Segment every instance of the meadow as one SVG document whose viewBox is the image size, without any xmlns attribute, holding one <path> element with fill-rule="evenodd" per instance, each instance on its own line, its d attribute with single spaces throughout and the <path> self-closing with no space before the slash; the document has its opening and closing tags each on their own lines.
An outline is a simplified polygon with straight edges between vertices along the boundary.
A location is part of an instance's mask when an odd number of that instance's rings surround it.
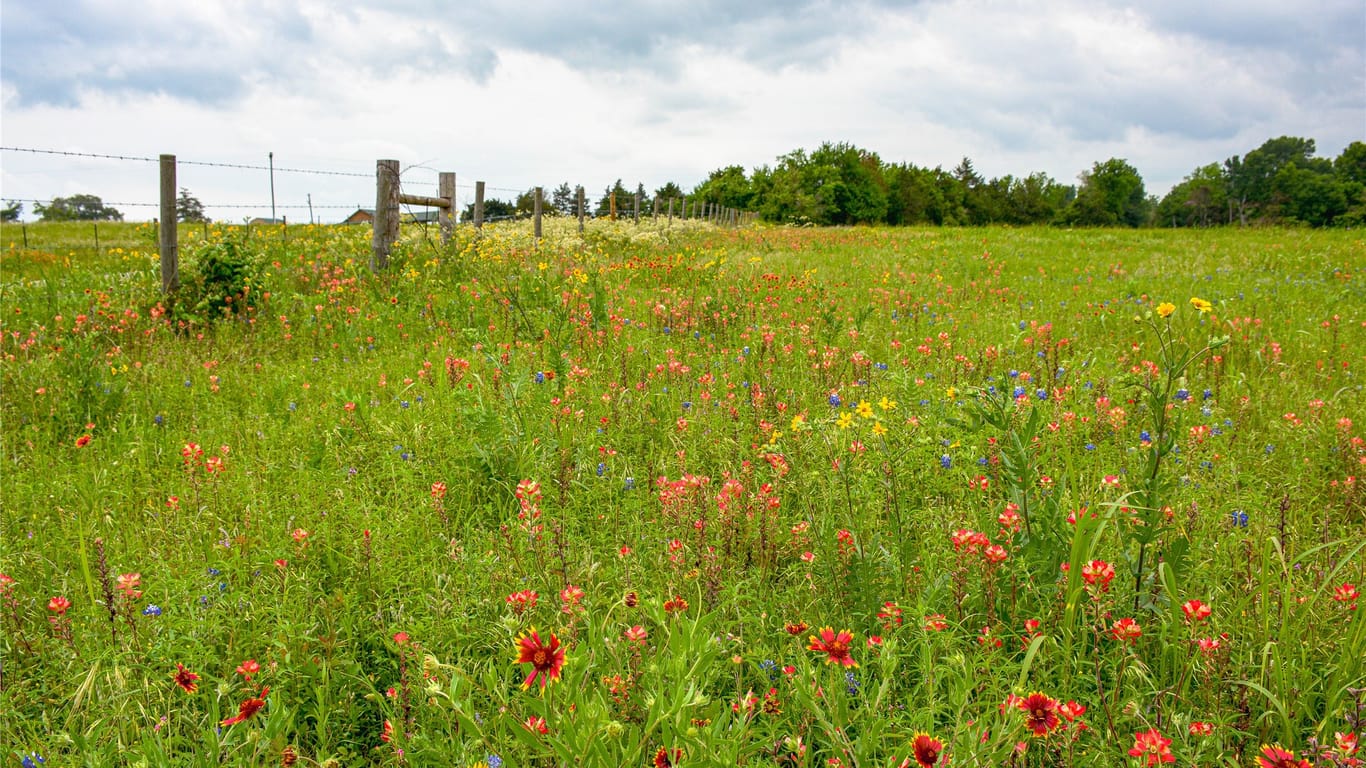
<svg viewBox="0 0 1366 768">
<path fill-rule="evenodd" d="M 697 223 L 553 222 L 538 245 L 525 224 L 494 225 L 443 248 L 434 231 L 406 227 L 389 271 L 370 273 L 368 227 L 188 228 L 182 231 L 183 296 L 163 300 L 150 225 L 102 225 L 98 250 L 83 225 L 33 225 L 0 229 L 0 744 L 8 765 L 821 766 L 1354 766 L 1366 717 L 1366 640 L 1358 589 L 1366 586 L 1362 370 L 1366 363 L 1366 244 L 1359 230 L 1148 230 L 712 227 Z"/>
</svg>

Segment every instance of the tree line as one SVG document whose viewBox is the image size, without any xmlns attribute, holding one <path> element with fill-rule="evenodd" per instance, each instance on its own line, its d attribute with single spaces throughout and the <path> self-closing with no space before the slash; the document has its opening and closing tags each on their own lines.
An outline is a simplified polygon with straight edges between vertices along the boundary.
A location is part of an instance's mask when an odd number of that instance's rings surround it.
<svg viewBox="0 0 1366 768">
<path fill-rule="evenodd" d="M 825 143 L 811 152 L 798 148 L 748 173 L 739 165 L 718 168 L 688 193 L 672 181 L 650 192 L 640 183 L 631 191 L 618 179 L 584 212 L 591 216 L 608 216 L 615 201 L 617 215 L 630 215 L 636 194 L 641 197 L 641 213 L 652 213 L 657 199 L 663 214 L 670 200 L 713 204 L 756 213 L 765 221 L 789 224 L 832 225 L 866 224 L 1015 225 L 1208 227 L 1219 225 L 1280 224 L 1318 226 L 1361 226 L 1366 223 L 1366 142 L 1354 141 L 1335 159 L 1317 157 L 1314 139 L 1284 136 L 1269 140 L 1244 155 L 1198 167 L 1160 199 L 1147 193 L 1141 173 L 1125 159 L 1113 158 L 1092 164 L 1073 185 L 1062 184 L 1045 173 L 985 179 L 967 157 L 951 170 L 885 162 L 875 153 L 847 143 Z M 122 220 L 122 214 L 93 195 L 75 195 L 34 206 L 42 220 Z M 486 219 L 529 216 L 534 210 L 534 187 L 511 200 L 486 199 L 483 210 Z M 577 215 L 577 191 L 566 182 L 554 188 L 543 202 L 545 214 Z M 200 201 L 181 188 L 176 210 L 181 221 L 207 221 Z M 23 206 L 11 202 L 0 211 L 6 221 L 17 219 Z M 472 203 L 462 214 L 462 220 L 473 219 Z"/>
</svg>

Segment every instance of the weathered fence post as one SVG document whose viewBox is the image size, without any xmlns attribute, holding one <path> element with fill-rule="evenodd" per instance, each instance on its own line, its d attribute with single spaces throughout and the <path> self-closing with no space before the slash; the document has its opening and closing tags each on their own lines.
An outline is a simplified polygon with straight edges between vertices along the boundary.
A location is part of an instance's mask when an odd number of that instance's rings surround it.
<svg viewBox="0 0 1366 768">
<path fill-rule="evenodd" d="M 442 245 L 449 244 L 453 236 L 454 226 L 456 188 L 456 174 L 452 172 L 440 172 L 439 177 L 439 197 L 446 201 L 447 205 L 437 210 L 441 236 Z"/>
<path fill-rule="evenodd" d="M 635 192 L 633 200 L 633 223 L 639 225 L 639 219 L 641 199 L 641 193 Z"/>
<path fill-rule="evenodd" d="M 543 192 L 543 188 L 537 185 L 534 192 L 534 207 L 533 211 L 534 225 L 534 244 L 538 249 L 542 233 Z"/>
<path fill-rule="evenodd" d="M 481 230 L 483 225 L 484 217 L 484 203 L 485 181 L 477 181 L 475 186 L 474 221 L 475 230 Z"/>
<path fill-rule="evenodd" d="M 163 293 L 171 294 L 179 288 L 178 263 L 178 248 L 176 218 L 176 156 L 163 153 L 160 157 L 160 218 L 159 243 L 160 263 Z"/>
<path fill-rule="evenodd" d="M 386 269 L 393 244 L 397 239 L 399 228 L 400 165 L 398 160 L 382 159 L 377 161 L 376 180 L 376 202 L 373 221 L 371 270 L 378 271 Z"/>
<path fill-rule="evenodd" d="M 674 206 L 675 198 L 670 197 L 668 201 L 668 222 L 671 226 L 673 220 L 674 214 Z"/>
<path fill-rule="evenodd" d="M 609 193 L 610 205 L 610 221 L 616 221 L 617 217 L 617 210 L 615 192 Z"/>
<path fill-rule="evenodd" d="M 659 213 L 659 199 L 657 195 L 652 201 L 652 212 L 651 216 L 653 221 L 657 221 Z"/>
<path fill-rule="evenodd" d="M 577 204 L 578 226 L 579 232 L 583 234 L 585 227 L 585 200 L 583 187 L 580 184 L 577 188 Z"/>
</svg>

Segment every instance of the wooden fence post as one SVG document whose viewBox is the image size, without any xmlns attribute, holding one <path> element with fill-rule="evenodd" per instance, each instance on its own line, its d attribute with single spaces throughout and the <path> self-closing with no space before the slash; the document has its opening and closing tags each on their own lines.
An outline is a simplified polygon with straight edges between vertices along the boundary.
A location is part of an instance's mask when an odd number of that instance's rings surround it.
<svg viewBox="0 0 1366 768">
<path fill-rule="evenodd" d="M 674 215 L 674 206 L 675 198 L 670 197 L 668 201 L 668 222 L 671 226 Z"/>
<path fill-rule="evenodd" d="M 534 194 L 534 241 L 535 247 L 539 248 L 539 243 L 542 236 L 543 189 L 542 187 L 536 186 Z"/>
<path fill-rule="evenodd" d="M 578 226 L 579 232 L 583 234 L 585 227 L 585 200 L 583 187 L 580 184 L 577 188 L 577 204 Z"/>
<path fill-rule="evenodd" d="M 456 174 L 452 172 L 440 172 L 439 177 L 439 196 L 448 203 L 446 207 L 438 209 L 438 219 L 440 227 L 442 245 L 449 244 L 453 236 L 454 226 L 456 188 Z"/>
<path fill-rule="evenodd" d="M 633 223 L 639 225 L 639 216 L 640 212 L 641 196 L 639 192 L 635 192 L 633 200 Z"/>
<path fill-rule="evenodd" d="M 477 181 L 475 186 L 474 221 L 475 230 L 481 230 L 483 225 L 484 217 L 484 203 L 485 181 Z"/>
<path fill-rule="evenodd" d="M 160 177 L 160 212 L 161 224 L 159 232 L 159 244 L 160 264 L 163 293 L 169 294 L 174 292 L 179 288 L 176 200 L 176 175 L 177 167 L 175 154 L 162 154 L 159 159 Z"/>
<path fill-rule="evenodd" d="M 617 217 L 617 210 L 615 193 L 614 191 L 609 193 L 610 205 L 610 221 L 616 221 Z"/>
<path fill-rule="evenodd" d="M 371 267 L 372 271 L 386 270 L 393 243 L 397 240 L 399 226 L 400 164 L 398 160 L 382 159 L 377 161 L 376 172 L 376 203 L 372 225 L 372 252 Z"/>
</svg>

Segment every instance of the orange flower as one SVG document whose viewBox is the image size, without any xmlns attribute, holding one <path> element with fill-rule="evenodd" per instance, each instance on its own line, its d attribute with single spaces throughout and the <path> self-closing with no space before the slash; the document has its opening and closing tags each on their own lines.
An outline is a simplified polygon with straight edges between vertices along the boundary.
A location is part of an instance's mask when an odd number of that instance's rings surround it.
<svg viewBox="0 0 1366 768">
<path fill-rule="evenodd" d="M 850 651 L 854 636 L 850 630 L 842 630 L 837 633 L 830 627 L 826 627 L 819 630 L 819 637 L 813 635 L 809 637 L 808 650 L 827 654 L 826 664 L 837 663 L 846 667 L 857 667 L 858 665 L 852 657 Z"/>
<path fill-rule="evenodd" d="M 1135 745 L 1127 753 L 1133 757 L 1141 757 L 1145 759 L 1144 765 L 1149 767 L 1159 765 L 1163 763 L 1175 763 L 1176 759 L 1169 747 L 1171 740 L 1164 738 L 1157 729 L 1150 729 L 1146 732 L 1135 732 Z"/>
<path fill-rule="evenodd" d="M 248 698 L 239 705 L 239 711 L 237 715 L 226 719 L 221 722 L 221 725 L 228 726 L 251 719 L 265 706 L 265 698 L 269 691 L 269 687 L 263 688 L 259 697 Z"/>
<path fill-rule="evenodd" d="M 198 675 L 188 670 L 183 664 L 177 663 L 177 669 L 173 674 L 174 683 L 187 693 L 194 694 L 197 690 L 197 685 Z"/>
<path fill-rule="evenodd" d="M 519 654 L 515 662 L 532 664 L 532 668 L 522 685 L 523 689 L 527 689 L 539 679 L 543 689 L 550 683 L 560 678 L 565 659 L 565 650 L 556 636 L 551 634 L 548 643 L 544 642 L 533 627 L 529 632 L 518 637 L 517 642 Z"/>
</svg>

